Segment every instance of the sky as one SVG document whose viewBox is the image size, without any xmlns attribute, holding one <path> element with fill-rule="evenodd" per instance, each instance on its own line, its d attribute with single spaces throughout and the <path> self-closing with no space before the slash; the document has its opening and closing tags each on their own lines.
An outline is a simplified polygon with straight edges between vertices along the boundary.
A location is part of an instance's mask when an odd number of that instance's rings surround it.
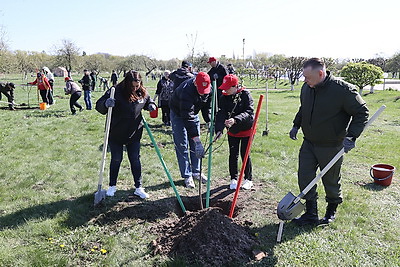
<svg viewBox="0 0 400 267">
<path fill-rule="evenodd" d="M 92 55 L 99 52 L 123 56 L 134 55 L 145 55 L 159 59 L 185 58 L 194 44 L 195 53 L 206 52 L 218 58 L 222 55 L 229 57 L 243 58 L 243 46 L 246 59 L 256 53 L 279 54 L 291 56 L 347 58 L 372 58 L 379 55 L 389 58 L 400 51 L 400 36 L 398 29 L 400 22 L 400 0 L 365 0 L 361 1 L 341 0 L 332 1 L 310 0 L 206 0 L 199 1 L 155 0 L 96 0 L 43 1 L 23 0 L 1 0 L 0 11 L 0 23 L 10 49 L 17 50 L 45 52 L 51 54 L 59 47 L 64 39 L 72 41 L 82 51 Z"/>
</svg>

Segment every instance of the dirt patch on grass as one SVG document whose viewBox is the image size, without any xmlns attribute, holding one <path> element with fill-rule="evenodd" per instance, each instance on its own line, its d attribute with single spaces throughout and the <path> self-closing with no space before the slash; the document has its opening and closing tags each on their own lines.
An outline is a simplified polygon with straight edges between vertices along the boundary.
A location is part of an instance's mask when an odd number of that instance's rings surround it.
<svg viewBox="0 0 400 267">
<path fill-rule="evenodd" d="M 188 264 L 198 264 L 202 266 L 220 266 L 228 264 L 239 264 L 251 261 L 253 248 L 258 243 L 245 227 L 238 224 L 233 220 L 222 214 L 222 209 L 218 208 L 209 208 L 194 212 L 188 212 L 181 218 L 174 221 L 167 220 L 151 227 L 154 231 L 160 234 L 160 237 L 152 242 L 152 245 L 155 253 L 166 254 L 172 257 L 184 258 Z"/>
<path fill-rule="evenodd" d="M 129 224 L 133 220 L 138 224 L 146 222 L 150 223 L 149 231 L 157 236 L 156 240 L 152 241 L 151 245 L 155 254 L 167 255 L 175 260 L 183 259 L 189 265 L 198 264 L 202 266 L 213 266 L 240 265 L 251 262 L 256 256 L 256 248 L 259 244 L 256 237 L 249 227 L 254 225 L 251 221 L 251 216 L 255 211 L 259 214 L 268 213 L 275 209 L 276 203 L 269 205 L 260 205 L 260 201 L 256 199 L 255 195 L 262 185 L 257 182 L 252 190 L 240 190 L 232 219 L 228 217 L 235 192 L 235 190 L 230 190 L 228 184 L 223 180 L 219 180 L 210 191 L 209 208 L 206 208 L 206 192 L 202 196 L 204 210 L 200 208 L 200 199 L 198 193 L 198 183 L 193 190 L 188 189 L 180 190 L 182 201 L 186 210 L 186 214 L 182 211 L 181 207 L 175 196 L 164 198 L 160 195 L 158 199 L 150 199 L 144 201 L 133 195 L 120 194 L 120 199 L 108 207 L 91 222 L 118 227 Z M 203 185 L 203 193 L 207 187 Z M 106 201 L 105 206 L 111 204 Z"/>
</svg>

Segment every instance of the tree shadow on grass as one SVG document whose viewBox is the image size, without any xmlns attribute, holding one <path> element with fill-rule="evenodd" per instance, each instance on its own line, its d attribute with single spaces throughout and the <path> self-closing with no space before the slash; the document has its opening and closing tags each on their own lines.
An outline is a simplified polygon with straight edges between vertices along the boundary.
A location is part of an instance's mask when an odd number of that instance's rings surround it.
<svg viewBox="0 0 400 267">
<path fill-rule="evenodd" d="M 133 194 L 131 190 L 118 190 L 114 197 L 108 197 L 96 206 L 93 206 L 94 194 L 89 194 L 74 198 L 37 205 L 19 210 L 13 213 L 6 215 L 0 217 L 0 230 L 17 227 L 33 220 L 42 220 L 55 218 L 60 212 L 67 212 L 68 216 L 63 223 L 66 227 L 75 228 L 90 223 L 109 224 L 122 219 L 137 219 L 152 222 L 169 217 L 170 213 L 181 214 L 182 210 L 175 196 L 153 200 L 151 198 L 147 200 L 143 200 Z M 169 188 L 171 183 L 167 182 L 154 186 L 147 187 L 148 192 Z M 182 197 L 183 202 L 189 205 L 194 197 Z M 214 189 L 213 192 L 219 191 Z"/>
<path fill-rule="evenodd" d="M 125 218 L 146 220 L 152 222 L 168 217 L 170 212 L 176 213 L 175 197 L 160 199 L 154 201 L 150 200 L 143 200 L 138 197 L 133 195 L 131 190 L 119 190 L 114 197 L 108 197 L 96 206 L 93 206 L 94 194 L 89 194 L 74 198 L 47 203 L 22 209 L 10 214 L 6 215 L 0 217 L 0 231 L 9 228 L 15 228 L 34 220 L 42 220 L 55 218 L 58 214 L 67 212 L 68 216 L 63 223 L 66 227 L 73 228 L 79 227 L 88 223 L 98 223 L 102 224 L 115 222 L 117 220 Z"/>
</svg>

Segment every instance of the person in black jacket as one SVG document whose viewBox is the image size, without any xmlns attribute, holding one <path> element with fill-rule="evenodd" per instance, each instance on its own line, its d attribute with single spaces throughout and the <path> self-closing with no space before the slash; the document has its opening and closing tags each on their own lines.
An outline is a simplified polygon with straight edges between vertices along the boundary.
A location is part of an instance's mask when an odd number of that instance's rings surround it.
<svg viewBox="0 0 400 267">
<path fill-rule="evenodd" d="M 185 81 L 174 91 L 169 103 L 171 111 L 170 112 L 175 149 L 181 176 L 184 179 L 186 187 L 193 188 L 195 187 L 193 179 L 201 180 L 206 183 L 207 178 L 202 173 L 200 176 L 200 160 L 204 155 L 204 149 L 200 139 L 200 123 L 198 113 L 203 106 L 208 104 L 208 99 L 210 91 L 210 78 L 206 72 L 199 72 L 196 77 Z"/>
<path fill-rule="evenodd" d="M 162 113 L 162 120 L 164 124 L 164 125 L 169 126 L 171 125 L 170 120 L 170 115 L 169 100 L 173 92 L 173 83 L 169 77 L 170 75 L 170 71 L 165 71 L 164 74 L 160 80 L 157 84 L 157 88 L 154 99 L 155 102 L 158 96 L 158 106 L 161 107 Z"/>
<path fill-rule="evenodd" d="M 236 189 L 238 176 L 238 163 L 239 149 L 242 159 L 244 158 L 248 143 L 250 138 L 254 116 L 254 107 L 253 100 L 249 91 L 244 88 L 239 86 L 239 81 L 237 76 L 230 74 L 223 79 L 223 83 L 219 88 L 223 92 L 220 101 L 219 110 L 216 117 L 215 130 L 216 133 L 215 140 L 219 139 L 223 132 L 224 128 L 227 128 L 229 148 L 229 169 L 231 180 L 230 185 L 230 189 Z M 253 185 L 252 178 L 252 165 L 250 156 L 249 156 L 246 164 L 244 181 L 241 188 L 247 189 L 251 189 Z"/>
<path fill-rule="evenodd" d="M 81 84 L 82 84 L 82 88 L 84 92 L 84 99 L 86 107 L 87 110 L 91 110 L 92 108 L 91 91 L 92 79 L 91 79 L 89 71 L 85 69 L 84 71 L 84 75 L 81 80 L 77 81 Z"/>
<path fill-rule="evenodd" d="M 112 86 L 116 86 L 118 81 L 118 76 L 116 72 L 114 71 L 116 70 L 112 70 L 112 73 L 110 79 L 112 83 Z"/>
<path fill-rule="evenodd" d="M 368 109 L 365 102 L 358 93 L 354 86 L 334 77 L 326 69 L 325 64 L 320 58 L 312 58 L 303 63 L 303 73 L 305 80 L 301 90 L 300 100 L 301 104 L 293 122 L 293 127 L 289 134 L 291 139 L 297 140 L 297 133 L 300 127 L 304 135 L 304 139 L 299 152 L 298 177 L 298 183 L 301 191 L 305 189 L 316 175 L 317 168 L 323 169 L 342 148 L 346 153 L 355 147 L 355 140 L 361 133 L 368 119 Z M 335 218 L 336 210 L 339 204 L 343 202 L 341 187 L 341 176 L 340 172 L 343 158 L 342 156 L 321 179 L 325 190 L 327 206 L 325 215 L 320 221 L 318 217 L 317 200 L 318 196 L 315 184 L 304 197 L 306 201 L 306 212 L 300 217 L 292 220 L 298 225 L 314 224 L 330 224 Z"/>
<path fill-rule="evenodd" d="M 0 83 L 0 101 L 3 93 L 7 98 L 7 100 L 9 105 L 9 109 L 11 110 L 15 110 L 14 103 L 14 91 L 15 87 L 14 83 L 10 82 L 11 83 Z"/>
<path fill-rule="evenodd" d="M 134 194 L 144 199 L 149 196 L 142 186 L 142 177 L 140 157 L 140 140 L 142 136 L 143 128 L 141 109 L 145 109 L 151 111 L 155 110 L 156 106 L 154 102 L 149 96 L 147 91 L 143 84 L 141 74 L 135 71 L 129 71 L 121 82 L 116 86 L 114 98 L 110 98 L 110 89 L 96 102 L 96 110 L 102 114 L 106 114 L 109 107 L 113 107 L 109 137 L 109 146 L 111 151 L 110 176 L 109 188 L 107 191 L 107 196 L 113 196 L 116 191 L 116 184 L 120 166 L 123 156 L 123 146 L 125 145 L 127 151 L 135 186 Z"/>
<path fill-rule="evenodd" d="M 209 63 L 211 67 L 212 68 L 208 71 L 209 77 L 210 75 L 211 82 L 216 81 L 216 85 L 218 89 L 221 85 L 222 85 L 224 77 L 229 74 L 228 73 L 228 72 L 224 65 L 223 65 L 214 57 L 210 57 L 207 63 Z M 205 121 L 210 121 L 210 118 L 209 120 L 211 110 L 207 110 L 203 109 L 205 110 L 202 110 L 202 114 Z M 217 112 L 220 98 L 221 98 L 222 92 L 221 90 L 217 90 L 217 102 L 215 106 L 215 112 Z M 211 99 L 208 100 L 211 101 Z"/>
<path fill-rule="evenodd" d="M 184 81 L 186 80 L 194 77 L 194 75 L 195 74 L 191 73 L 190 68 L 192 65 L 187 61 L 182 61 L 181 68 L 178 69 L 170 74 L 170 78 L 174 84 L 173 89 L 174 90 Z"/>
</svg>

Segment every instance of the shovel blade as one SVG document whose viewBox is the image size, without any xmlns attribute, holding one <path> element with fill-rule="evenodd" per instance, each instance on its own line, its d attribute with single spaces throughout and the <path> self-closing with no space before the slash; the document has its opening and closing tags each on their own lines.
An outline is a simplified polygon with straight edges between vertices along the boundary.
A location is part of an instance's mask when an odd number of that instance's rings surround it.
<svg viewBox="0 0 400 267">
<path fill-rule="evenodd" d="M 302 213 L 305 208 L 305 205 L 299 201 L 296 203 L 294 202 L 296 198 L 290 191 L 279 203 L 277 209 L 277 214 L 279 219 L 284 220 L 291 220 L 295 218 L 301 213 Z"/>
<path fill-rule="evenodd" d="M 106 190 L 100 190 L 96 192 L 94 196 L 94 205 L 95 205 L 99 204 L 102 200 L 106 198 Z"/>
</svg>

